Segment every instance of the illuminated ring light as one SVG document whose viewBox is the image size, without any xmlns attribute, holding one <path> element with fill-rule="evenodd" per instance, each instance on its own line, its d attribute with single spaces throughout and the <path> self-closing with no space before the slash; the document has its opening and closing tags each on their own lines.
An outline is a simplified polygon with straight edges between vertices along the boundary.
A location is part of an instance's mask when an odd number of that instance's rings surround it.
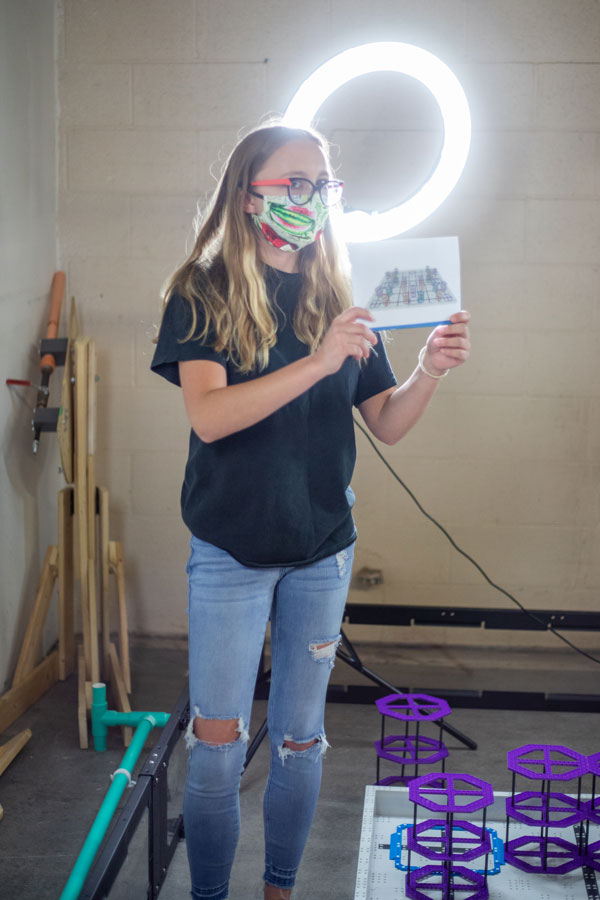
<svg viewBox="0 0 600 900">
<path fill-rule="evenodd" d="M 445 64 L 431 53 L 413 45 L 395 42 L 377 42 L 363 45 L 346 50 L 324 63 L 303 83 L 289 104 L 283 118 L 283 124 L 292 127 L 307 127 L 324 101 L 338 88 L 358 76 L 381 71 L 392 71 L 414 77 L 430 90 L 439 105 L 444 125 L 444 140 L 438 164 L 428 181 L 410 198 L 395 208 L 379 213 L 369 213 L 358 210 L 343 214 L 343 237 L 348 242 L 360 243 L 381 240 L 401 234 L 424 220 L 440 206 L 455 186 L 463 170 L 469 151 L 471 132 L 470 112 L 464 92 L 457 78 Z"/>
</svg>

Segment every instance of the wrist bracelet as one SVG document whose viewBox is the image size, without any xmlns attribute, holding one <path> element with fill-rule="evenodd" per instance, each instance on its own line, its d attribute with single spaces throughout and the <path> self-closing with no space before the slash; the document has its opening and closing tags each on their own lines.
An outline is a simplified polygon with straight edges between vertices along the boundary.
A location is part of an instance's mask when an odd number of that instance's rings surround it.
<svg viewBox="0 0 600 900">
<path fill-rule="evenodd" d="M 428 347 L 424 346 L 419 353 L 418 360 L 418 365 L 422 372 L 428 376 L 434 379 L 438 380 L 445 377 L 448 373 L 450 369 L 448 369 L 440 375 L 436 375 L 428 371 L 423 364 L 423 361 L 427 348 Z"/>
</svg>

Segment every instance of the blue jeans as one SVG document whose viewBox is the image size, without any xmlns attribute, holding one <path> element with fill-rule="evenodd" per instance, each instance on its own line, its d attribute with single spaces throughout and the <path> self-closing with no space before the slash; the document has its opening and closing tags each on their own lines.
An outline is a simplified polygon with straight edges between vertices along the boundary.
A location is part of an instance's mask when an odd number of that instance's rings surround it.
<svg viewBox="0 0 600 900">
<path fill-rule="evenodd" d="M 292 888 L 316 808 L 321 778 L 321 758 L 327 746 L 323 722 L 326 690 L 340 635 L 340 628 L 351 575 L 353 546 L 309 566 L 297 567 L 250 568 L 239 563 L 226 552 L 192 536 L 188 567 L 189 601 L 190 724 L 185 738 L 190 751 L 184 798 L 184 824 L 194 900 L 222 900 L 228 896 L 228 882 L 240 830 L 239 787 L 248 741 L 248 732 L 254 689 L 267 623 L 271 619 L 272 664 L 268 719 L 271 759 L 263 806 L 265 838 L 265 882 L 284 888 Z M 210 744 L 198 739 L 192 730 L 195 717 L 237 721 L 238 738 L 226 744 Z M 314 741 L 307 749 L 292 749 L 285 743 L 304 744 Z"/>
</svg>

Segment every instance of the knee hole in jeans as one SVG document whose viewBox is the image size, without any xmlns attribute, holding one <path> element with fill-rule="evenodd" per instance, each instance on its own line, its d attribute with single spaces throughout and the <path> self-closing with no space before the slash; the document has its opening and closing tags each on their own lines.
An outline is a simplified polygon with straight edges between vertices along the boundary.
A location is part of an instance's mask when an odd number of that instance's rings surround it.
<svg viewBox="0 0 600 900">
<path fill-rule="evenodd" d="M 242 717 L 225 719 L 206 717 L 201 714 L 197 705 L 194 710 L 195 716 L 191 718 L 186 731 L 186 744 L 190 750 L 199 742 L 214 748 L 221 748 L 225 749 L 239 740 L 247 742 L 250 738 Z"/>
<path fill-rule="evenodd" d="M 284 740 L 278 747 L 278 755 L 283 764 L 288 757 L 297 756 L 301 756 L 305 753 L 316 761 L 325 754 L 326 749 L 330 746 L 326 739 L 325 734 L 322 733 L 309 740 L 300 742 L 294 740 L 290 734 L 284 735 Z M 315 745 L 318 745 L 316 752 L 310 752 Z"/>
<path fill-rule="evenodd" d="M 229 719 L 225 720 L 217 719 L 208 719 L 197 716 L 194 721 L 193 732 L 196 738 L 210 744 L 223 744 L 233 742 L 240 738 L 239 723 L 239 719 Z"/>
<path fill-rule="evenodd" d="M 309 643 L 309 651 L 313 660 L 319 663 L 328 663 L 329 667 L 333 668 L 338 647 L 341 641 L 341 634 L 335 638 L 330 640 L 325 639 L 320 641 L 313 641 Z"/>
<path fill-rule="evenodd" d="M 317 743 L 317 738 L 305 743 L 297 743 L 290 740 L 286 740 L 283 742 L 283 746 L 295 751 L 302 751 L 307 749 Z"/>
</svg>

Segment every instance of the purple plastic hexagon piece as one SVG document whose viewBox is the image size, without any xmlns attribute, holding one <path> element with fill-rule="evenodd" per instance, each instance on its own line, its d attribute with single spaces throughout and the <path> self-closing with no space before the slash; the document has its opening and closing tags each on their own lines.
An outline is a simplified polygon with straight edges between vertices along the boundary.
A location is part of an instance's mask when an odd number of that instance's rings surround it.
<svg viewBox="0 0 600 900">
<path fill-rule="evenodd" d="M 554 827 L 565 827 L 577 824 L 586 818 L 586 804 L 581 801 L 578 810 L 577 805 L 577 799 L 566 794 L 552 792 L 548 795 L 545 791 L 524 791 L 512 797 L 506 797 L 506 814 L 515 820 L 525 824 Z M 530 816 L 528 812 L 535 814 Z"/>
<path fill-rule="evenodd" d="M 540 780 L 568 780 L 585 775 L 589 771 L 588 758 L 576 751 L 560 745 L 528 744 L 508 752 L 507 757 L 508 769 L 529 779 Z"/>
<path fill-rule="evenodd" d="M 412 900 L 434 900 L 435 895 L 444 897 L 451 896 L 460 896 L 462 900 L 488 900 L 489 892 L 483 876 L 464 867 L 460 866 L 453 867 L 451 872 L 442 868 L 438 865 L 425 866 L 407 873 L 405 885 L 406 897 Z"/>
<path fill-rule="evenodd" d="M 435 812 L 454 813 L 472 813 L 493 803 L 493 789 L 491 784 L 468 774 L 442 773 L 431 773 L 420 777 L 413 779 L 409 786 L 409 799 L 418 805 Z M 431 796 L 439 797 L 440 802 L 430 799 Z"/>
<path fill-rule="evenodd" d="M 585 818 L 589 819 L 591 823 L 600 825 L 600 795 L 582 804 L 585 811 Z"/>
<path fill-rule="evenodd" d="M 565 874 L 586 864 L 585 857 L 581 856 L 579 849 L 576 845 L 556 837 L 550 837 L 546 840 L 538 836 L 523 835 L 508 842 L 505 846 L 505 858 L 511 865 L 526 872 L 535 873 Z M 530 858 L 539 862 L 529 862 Z M 544 856 L 547 860 L 544 866 Z M 551 864 L 558 861 L 557 865 Z"/>
<path fill-rule="evenodd" d="M 600 872 L 600 841 L 598 841 L 589 845 L 585 855 L 583 865 L 590 867 Z"/>
<path fill-rule="evenodd" d="M 600 776 L 600 751 L 587 757 L 588 772 L 596 776 Z"/>
<path fill-rule="evenodd" d="M 448 751 L 443 742 L 423 736 L 407 735 L 388 735 L 381 741 L 375 741 L 374 746 L 379 757 L 400 764 L 432 764 L 448 757 Z M 424 755 L 426 751 L 430 751 L 428 755 Z"/>
<path fill-rule="evenodd" d="M 434 721 L 447 715 L 451 714 L 451 709 L 445 700 L 424 694 L 407 693 L 403 694 L 391 694 L 377 700 L 376 705 L 379 711 L 383 715 L 396 718 L 405 721 Z"/>
<path fill-rule="evenodd" d="M 465 820 L 454 820 L 452 829 L 446 819 L 429 819 L 408 829 L 406 833 L 408 849 L 434 861 L 445 861 L 468 862 L 492 851 L 490 832 L 484 831 L 482 837 L 482 828 Z M 428 845 L 432 844 L 439 845 L 433 848 Z"/>
</svg>

